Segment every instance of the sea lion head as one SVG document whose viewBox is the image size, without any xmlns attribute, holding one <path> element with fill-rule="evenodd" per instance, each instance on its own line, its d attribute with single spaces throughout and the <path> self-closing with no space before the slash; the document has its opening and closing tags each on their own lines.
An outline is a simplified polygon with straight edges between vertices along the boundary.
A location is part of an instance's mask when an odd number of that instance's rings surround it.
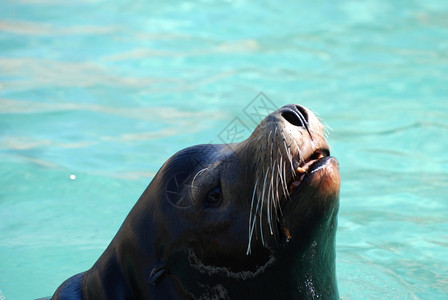
<svg viewBox="0 0 448 300">
<path fill-rule="evenodd" d="M 319 293 L 313 280 L 319 277 L 314 271 L 333 274 L 327 275 L 336 286 L 334 276 L 334 240 L 337 223 L 338 198 L 340 185 L 339 166 L 337 160 L 331 156 L 324 132 L 324 126 L 310 110 L 300 105 L 287 105 L 267 116 L 256 128 L 248 139 L 240 143 L 215 145 L 211 144 L 194 146 L 178 152 L 169 159 L 154 178 L 153 183 L 158 189 L 151 192 L 154 216 L 160 225 L 157 238 L 159 259 L 166 262 L 167 268 L 183 287 L 198 297 L 193 291 L 202 289 L 196 284 L 182 277 L 206 276 L 208 281 L 213 277 L 218 285 L 232 280 L 266 280 L 269 276 L 275 278 L 280 271 L 282 277 L 293 276 L 293 284 L 304 293 Z M 308 286 L 294 283 L 301 280 L 308 281 Z M 337 295 L 337 290 L 328 292 Z M 190 267 L 195 271 L 184 271 Z M 314 268 L 313 263 L 321 265 Z"/>
<path fill-rule="evenodd" d="M 210 144 L 193 146 L 180 151 L 166 161 L 131 211 L 107 249 L 90 270 L 71 278 L 59 288 L 54 297 L 73 290 L 72 285 L 78 284 L 85 298 L 93 299 L 115 297 L 179 299 L 184 298 L 211 299 L 240 298 L 263 299 L 338 298 L 335 270 L 335 238 L 340 185 L 339 168 L 336 158 L 331 157 L 322 124 L 310 110 L 300 105 L 287 105 L 268 115 L 244 142 L 232 144 Z"/>
</svg>

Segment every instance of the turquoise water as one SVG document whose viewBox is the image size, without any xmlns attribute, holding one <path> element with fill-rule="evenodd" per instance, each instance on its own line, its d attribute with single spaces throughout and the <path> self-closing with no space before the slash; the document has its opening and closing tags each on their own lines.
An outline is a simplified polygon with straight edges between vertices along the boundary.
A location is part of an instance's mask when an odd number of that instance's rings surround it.
<svg viewBox="0 0 448 300">
<path fill-rule="evenodd" d="M 179 149 L 199 143 L 218 142 L 218 134 L 236 117 L 251 125 L 243 111 L 261 91 L 278 107 L 288 103 L 300 103 L 312 109 L 333 128 L 329 138 L 333 154 L 340 160 L 342 180 L 341 201 L 337 239 L 337 270 L 340 296 L 344 299 L 442 299 L 448 297 L 448 7 L 447 1 L 285 1 L 280 3 L 245 1 L 207 1 L 191 2 L 110 1 L 2 0 L 0 7 L 0 299 L 28 299 L 51 295 L 63 280 L 90 267 L 108 244 L 129 211 L 162 163 Z"/>
</svg>

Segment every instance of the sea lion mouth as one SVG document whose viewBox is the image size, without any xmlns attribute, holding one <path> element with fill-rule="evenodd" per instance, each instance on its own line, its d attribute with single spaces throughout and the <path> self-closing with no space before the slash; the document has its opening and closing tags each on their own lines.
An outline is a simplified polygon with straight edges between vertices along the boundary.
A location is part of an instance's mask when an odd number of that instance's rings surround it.
<svg viewBox="0 0 448 300">
<path fill-rule="evenodd" d="M 317 171 L 325 168 L 326 164 L 329 160 L 331 158 L 329 149 L 325 148 L 321 148 L 316 150 L 310 155 L 305 159 L 299 161 L 297 159 L 293 162 L 294 164 L 295 176 L 289 181 L 288 185 L 288 194 L 280 199 L 279 211 L 277 221 L 277 226 L 280 237 L 281 244 L 284 245 L 288 243 L 292 238 L 289 229 L 285 225 L 282 210 L 284 210 L 286 205 L 291 199 L 294 196 L 299 193 L 302 182 L 311 177 Z"/>
<path fill-rule="evenodd" d="M 295 174 L 288 184 L 289 190 L 288 189 L 289 195 L 291 195 L 296 192 L 306 176 L 314 172 L 318 168 L 322 166 L 318 166 L 320 161 L 326 157 L 330 157 L 330 153 L 328 149 L 323 148 L 314 151 L 309 157 L 301 161 L 294 161 L 294 166 Z"/>
</svg>

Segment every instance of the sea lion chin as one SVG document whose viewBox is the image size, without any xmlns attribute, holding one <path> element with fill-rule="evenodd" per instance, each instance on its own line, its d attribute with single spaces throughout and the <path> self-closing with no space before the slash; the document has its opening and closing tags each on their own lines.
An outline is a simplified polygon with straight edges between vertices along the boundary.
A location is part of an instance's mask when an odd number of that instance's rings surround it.
<svg viewBox="0 0 448 300">
<path fill-rule="evenodd" d="M 216 145 L 210 144 L 190 147 L 176 153 L 162 166 L 131 211 L 108 247 L 91 269 L 67 279 L 55 292 L 52 299 L 119 299 L 124 298 L 161 299 L 273 299 L 338 298 L 335 268 L 335 241 L 340 183 L 338 160 L 331 156 L 322 125 L 311 111 L 302 106 L 287 105 L 267 116 L 256 128 L 249 138 L 241 143 Z"/>
</svg>

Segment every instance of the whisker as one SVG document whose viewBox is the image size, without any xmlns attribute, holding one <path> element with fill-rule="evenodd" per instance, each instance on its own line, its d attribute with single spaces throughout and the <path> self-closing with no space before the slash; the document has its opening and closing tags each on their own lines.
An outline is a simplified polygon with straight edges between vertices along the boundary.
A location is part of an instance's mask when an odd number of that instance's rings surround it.
<svg viewBox="0 0 448 300">
<path fill-rule="evenodd" d="M 257 186 L 258 182 L 258 178 L 255 183 L 255 184 L 252 197 L 251 204 L 250 212 L 249 225 L 249 235 L 248 246 L 246 254 L 247 255 L 251 253 L 251 241 L 253 232 L 251 229 L 252 217 L 254 200 Z"/>
<path fill-rule="evenodd" d="M 272 171 L 270 178 L 271 176 L 271 180 L 268 192 L 267 210 L 268 222 L 270 230 L 271 235 L 273 235 L 273 229 L 271 219 L 271 204 L 274 200 L 271 194 L 271 190 L 273 193 L 273 178 L 275 169 L 273 164 L 271 169 Z"/>
<path fill-rule="evenodd" d="M 277 176 L 275 176 L 276 181 L 275 182 L 275 191 L 276 195 L 275 196 L 273 195 L 274 199 L 275 197 L 274 204 L 274 209 L 276 213 L 277 211 L 277 204 L 280 205 L 279 191 L 280 187 L 279 184 L 279 180 L 280 174 L 278 170 L 277 171 Z"/>
<path fill-rule="evenodd" d="M 279 173 L 275 174 L 275 172 L 277 168 L 275 168 L 277 160 L 277 159 L 274 160 L 273 171 L 273 177 L 275 177 L 275 184 L 273 184 L 272 194 L 272 198 L 273 200 L 271 205 L 272 207 L 271 214 L 271 218 L 275 217 L 275 221 L 278 222 L 279 220 L 277 210 L 277 205 L 280 205 L 279 192 L 280 186 L 279 188 L 278 182 L 279 184 Z M 271 231 L 271 235 L 275 235 L 272 229 Z M 275 236 L 276 241 L 277 240 L 277 236 Z"/>
<path fill-rule="evenodd" d="M 267 209 L 267 216 L 270 232 L 272 236 L 273 232 L 273 231 L 271 219 L 271 203 L 274 199 L 271 196 L 271 190 L 273 190 L 273 174 L 275 170 L 274 167 L 275 161 L 274 159 L 274 162 L 272 161 L 273 157 L 273 142 L 271 142 L 270 160 L 271 162 L 271 173 L 270 175 L 271 179 L 269 187 L 267 199 L 266 203 Z"/>
<path fill-rule="evenodd" d="M 313 139 L 313 137 L 310 131 L 308 122 L 307 122 L 305 117 L 304 117 L 300 111 L 298 111 L 299 117 L 301 120 L 301 121 L 305 128 L 308 132 L 311 138 L 312 141 Z"/>
<path fill-rule="evenodd" d="M 325 122 L 319 119 L 321 123 L 323 126 L 323 133 L 326 139 L 328 139 L 329 135 L 330 135 L 330 131 L 333 131 L 333 129 Z"/>
<path fill-rule="evenodd" d="M 283 141 L 283 144 L 285 149 L 286 155 L 291 162 L 292 164 L 292 158 L 290 157 L 290 153 L 288 149 L 285 141 Z"/>
<path fill-rule="evenodd" d="M 284 140 L 283 138 L 283 143 L 287 157 L 288 157 L 290 164 L 293 178 L 295 178 L 296 175 L 295 172 L 292 160 L 292 155 L 290 150 L 288 150 L 288 146 L 286 144 L 286 138 L 283 134 Z"/>
<path fill-rule="evenodd" d="M 261 131 L 258 135 L 252 138 L 248 141 L 248 145 L 254 141 L 258 141 L 263 135 Z"/>
<path fill-rule="evenodd" d="M 292 155 L 290 151 L 290 149 L 289 151 L 286 145 L 286 143 L 284 140 L 284 144 L 287 156 L 290 164 L 292 175 L 293 178 L 295 178 L 296 174 L 294 169 L 292 159 Z"/>
<path fill-rule="evenodd" d="M 209 169 L 209 167 L 205 167 L 207 168 L 204 168 L 198 171 L 193 178 L 191 184 L 190 195 L 191 199 L 193 199 L 193 193 L 192 195 L 194 188 L 195 190 L 194 183 L 195 179 L 196 181 L 197 176 L 198 176 L 204 172 Z"/>
<path fill-rule="evenodd" d="M 261 205 L 260 204 L 259 218 L 260 216 L 259 220 L 260 236 L 262 241 L 263 247 L 265 243 L 264 242 L 263 230 L 262 223 L 262 209 L 264 198 L 264 196 L 266 188 L 266 184 L 267 176 L 269 172 L 269 166 L 268 169 L 266 172 L 265 178 L 264 180 L 262 198 L 261 196 L 262 201 L 259 201 Z M 257 210 L 258 212 L 258 207 Z"/>
<path fill-rule="evenodd" d="M 292 141 L 295 145 L 297 149 L 298 153 L 298 157 L 300 161 L 302 161 L 302 157 L 300 148 L 297 143 L 293 138 Z"/>
<path fill-rule="evenodd" d="M 282 156 L 280 159 L 280 164 L 278 166 L 278 170 L 280 177 L 281 185 L 283 192 L 284 196 L 287 197 L 286 192 L 286 184 L 284 182 L 283 176 L 281 171 L 280 168 L 282 165 Z"/>
<path fill-rule="evenodd" d="M 285 181 L 285 189 L 288 196 L 288 201 L 290 198 L 290 197 L 287 184 L 289 184 L 286 181 L 287 177 L 286 176 L 286 163 L 287 163 L 285 160 L 283 167 L 282 165 L 283 169 L 283 174 Z"/>
<path fill-rule="evenodd" d="M 306 119 L 301 112 L 302 111 L 297 111 L 299 115 L 299 117 L 303 126 L 307 129 L 308 129 L 309 125 L 309 124 L 306 120 Z"/>
<path fill-rule="evenodd" d="M 263 136 L 265 136 L 261 133 L 260 133 L 257 139 L 257 141 Z"/>
<path fill-rule="evenodd" d="M 209 169 L 209 167 L 205 167 L 207 168 L 204 168 L 198 171 L 194 177 L 193 177 L 191 185 L 194 186 L 194 182 L 197 177 L 198 176 L 205 171 Z"/>
<path fill-rule="evenodd" d="M 252 225 L 250 231 L 250 237 L 252 237 L 255 227 L 256 220 L 257 218 L 259 206 L 261 197 L 260 197 L 257 189 L 257 203 L 255 211 L 254 217 L 252 221 Z"/>
</svg>

